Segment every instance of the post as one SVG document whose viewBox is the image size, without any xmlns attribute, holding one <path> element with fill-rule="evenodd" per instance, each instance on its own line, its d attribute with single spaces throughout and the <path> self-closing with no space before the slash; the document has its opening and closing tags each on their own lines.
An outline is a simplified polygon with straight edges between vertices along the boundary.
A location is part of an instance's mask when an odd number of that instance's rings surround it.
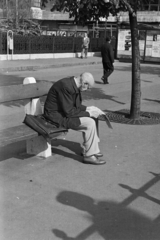
<svg viewBox="0 0 160 240">
<path fill-rule="evenodd" d="M 146 50 L 146 42 L 147 34 L 147 30 L 145 30 L 145 40 L 144 49 L 143 62 L 145 62 Z"/>
<path fill-rule="evenodd" d="M 6 0 L 6 12 L 7 24 L 8 22 L 8 15 L 9 17 L 8 10 L 9 10 L 8 5 L 8 0 Z"/>
</svg>

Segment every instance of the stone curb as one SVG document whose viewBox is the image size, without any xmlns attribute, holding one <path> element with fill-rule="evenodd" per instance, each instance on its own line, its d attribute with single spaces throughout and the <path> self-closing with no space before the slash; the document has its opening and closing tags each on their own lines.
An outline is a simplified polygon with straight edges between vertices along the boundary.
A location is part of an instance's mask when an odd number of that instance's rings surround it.
<svg viewBox="0 0 160 240">
<path fill-rule="evenodd" d="M 102 61 L 95 62 L 95 61 L 93 62 L 89 62 L 73 63 L 74 64 L 68 63 L 60 64 L 46 65 L 30 66 L 10 67 L 6 68 L 2 68 L 1 67 L 0 72 L 7 72 L 22 71 L 32 71 L 40 69 L 54 68 L 67 67 L 75 66 L 82 65 L 80 66 L 87 65 L 102 64 Z"/>
</svg>

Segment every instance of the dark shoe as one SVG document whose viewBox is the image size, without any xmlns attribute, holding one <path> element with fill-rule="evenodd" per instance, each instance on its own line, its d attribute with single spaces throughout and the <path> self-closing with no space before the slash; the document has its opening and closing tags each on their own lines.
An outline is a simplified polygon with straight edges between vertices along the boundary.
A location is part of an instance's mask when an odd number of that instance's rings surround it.
<svg viewBox="0 0 160 240">
<path fill-rule="evenodd" d="M 109 84 L 109 82 L 104 82 L 104 84 Z"/>
<path fill-rule="evenodd" d="M 93 154 L 97 157 L 103 157 L 103 154 L 100 152 L 96 154 Z"/>
<path fill-rule="evenodd" d="M 94 155 L 89 157 L 85 157 L 84 156 L 83 163 L 87 164 L 100 165 L 107 163 L 105 162 L 107 161 L 98 158 Z"/>
<path fill-rule="evenodd" d="M 94 154 L 94 156 L 99 157 L 103 157 L 103 154 L 100 152 L 96 154 Z M 81 156 L 85 157 L 83 153 L 81 153 Z"/>
</svg>

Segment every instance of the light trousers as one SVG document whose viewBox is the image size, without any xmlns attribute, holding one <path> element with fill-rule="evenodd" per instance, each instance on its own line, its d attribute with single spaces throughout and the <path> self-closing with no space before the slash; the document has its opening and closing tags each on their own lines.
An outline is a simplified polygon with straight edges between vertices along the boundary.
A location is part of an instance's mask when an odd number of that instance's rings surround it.
<svg viewBox="0 0 160 240">
<path fill-rule="evenodd" d="M 88 52 L 88 48 L 82 48 L 81 57 L 85 57 L 83 56 L 87 57 Z"/>
<path fill-rule="evenodd" d="M 82 132 L 83 142 L 82 146 L 83 150 L 83 154 L 86 156 L 90 156 L 96 154 L 100 152 L 99 145 L 100 140 L 98 135 L 98 125 L 97 125 L 95 120 L 89 117 L 81 117 L 80 120 L 81 124 L 76 130 L 76 131 Z"/>
</svg>

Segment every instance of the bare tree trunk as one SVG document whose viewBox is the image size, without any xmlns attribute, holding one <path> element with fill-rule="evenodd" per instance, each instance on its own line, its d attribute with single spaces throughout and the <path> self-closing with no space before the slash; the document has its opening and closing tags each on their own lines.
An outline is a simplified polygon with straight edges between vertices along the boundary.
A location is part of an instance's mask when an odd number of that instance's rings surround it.
<svg viewBox="0 0 160 240">
<path fill-rule="evenodd" d="M 133 14 L 129 13 L 130 23 L 131 32 L 132 46 L 132 88 L 131 99 L 130 118 L 132 119 L 136 119 L 140 118 L 141 97 L 141 89 L 140 70 L 140 55 L 139 48 L 138 33 L 137 18 L 136 14 Z"/>
<path fill-rule="evenodd" d="M 18 28 L 18 0 L 16 0 L 15 9 L 15 16 L 16 28 Z"/>
</svg>

